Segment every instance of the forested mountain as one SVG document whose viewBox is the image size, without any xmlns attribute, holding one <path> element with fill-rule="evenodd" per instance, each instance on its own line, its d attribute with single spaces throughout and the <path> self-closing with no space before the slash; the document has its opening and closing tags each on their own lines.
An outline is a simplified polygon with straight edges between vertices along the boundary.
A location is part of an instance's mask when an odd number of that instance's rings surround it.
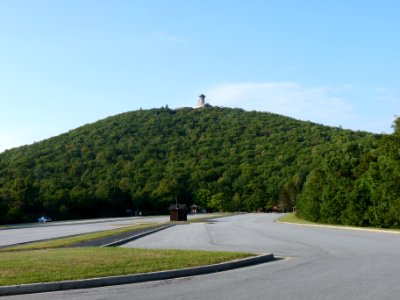
<svg viewBox="0 0 400 300">
<path fill-rule="evenodd" d="M 196 204 L 209 210 L 240 211 L 270 210 L 273 206 L 288 210 L 297 205 L 300 216 L 317 221 L 350 224 L 397 227 L 398 216 L 383 220 L 392 200 L 400 192 L 395 177 L 385 181 L 386 177 L 397 171 L 399 155 L 397 134 L 385 136 L 324 126 L 269 113 L 249 112 L 239 109 L 209 107 L 204 109 L 172 109 L 166 108 L 134 111 L 107 118 L 35 144 L 9 150 L 0 154 L 0 223 L 29 221 L 44 213 L 58 219 L 123 215 L 128 210 L 146 213 L 167 213 L 167 207 L 177 199 L 181 203 Z M 391 213 L 400 212 L 400 208 L 393 208 Z"/>
</svg>

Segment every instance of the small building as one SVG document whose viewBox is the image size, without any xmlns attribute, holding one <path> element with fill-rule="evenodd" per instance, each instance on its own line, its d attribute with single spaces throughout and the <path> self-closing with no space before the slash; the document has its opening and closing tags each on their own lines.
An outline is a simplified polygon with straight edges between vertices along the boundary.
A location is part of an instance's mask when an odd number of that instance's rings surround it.
<svg viewBox="0 0 400 300">
<path fill-rule="evenodd" d="M 170 212 L 170 221 L 187 221 L 187 208 L 185 204 L 171 204 L 169 208 Z"/>
<path fill-rule="evenodd" d="M 194 205 L 190 206 L 191 212 L 192 214 L 196 214 L 198 212 L 199 206 L 195 205 L 197 204 L 192 204 Z"/>
</svg>

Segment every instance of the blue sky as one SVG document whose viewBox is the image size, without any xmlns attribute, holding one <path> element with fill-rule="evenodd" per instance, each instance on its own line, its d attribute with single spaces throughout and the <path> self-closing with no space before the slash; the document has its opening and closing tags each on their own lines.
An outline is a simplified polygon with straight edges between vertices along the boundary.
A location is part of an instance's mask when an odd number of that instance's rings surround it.
<svg viewBox="0 0 400 300">
<path fill-rule="evenodd" d="M 375 132 L 392 132 L 391 124 L 400 111 L 400 1 L 380 0 L 316 1 L 310 0 L 243 1 L 207 0 L 142 0 L 66 0 L 62 1 L 0 0 L 0 151 L 47 138 L 112 115 L 141 108 L 195 106 L 199 94 L 204 93 L 209 104 L 271 112 L 333 126 Z"/>
</svg>

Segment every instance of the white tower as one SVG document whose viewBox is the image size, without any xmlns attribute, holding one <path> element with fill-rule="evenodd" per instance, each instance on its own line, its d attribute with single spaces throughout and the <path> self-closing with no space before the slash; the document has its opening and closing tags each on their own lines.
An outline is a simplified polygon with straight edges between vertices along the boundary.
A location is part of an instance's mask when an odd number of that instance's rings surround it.
<svg viewBox="0 0 400 300">
<path fill-rule="evenodd" d="M 204 108 L 205 106 L 205 97 L 207 97 L 203 94 L 202 93 L 199 97 L 198 104 L 198 108 Z"/>
</svg>

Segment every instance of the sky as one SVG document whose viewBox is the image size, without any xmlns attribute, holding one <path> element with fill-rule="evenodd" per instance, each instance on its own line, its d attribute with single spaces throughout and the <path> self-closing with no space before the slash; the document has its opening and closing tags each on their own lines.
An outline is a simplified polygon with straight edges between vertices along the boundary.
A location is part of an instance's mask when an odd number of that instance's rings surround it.
<svg viewBox="0 0 400 300">
<path fill-rule="evenodd" d="M 129 111 L 167 106 L 173 108 L 187 106 L 195 108 L 199 94 L 206 94 L 206 102 L 214 106 L 236 107 L 251 110 L 270 112 L 327 125 L 379 133 L 392 133 L 391 126 L 400 109 L 400 1 L 396 0 L 236 0 L 59 0 L 0 0 L 0 151 L 46 139 L 109 116 Z"/>
</svg>

